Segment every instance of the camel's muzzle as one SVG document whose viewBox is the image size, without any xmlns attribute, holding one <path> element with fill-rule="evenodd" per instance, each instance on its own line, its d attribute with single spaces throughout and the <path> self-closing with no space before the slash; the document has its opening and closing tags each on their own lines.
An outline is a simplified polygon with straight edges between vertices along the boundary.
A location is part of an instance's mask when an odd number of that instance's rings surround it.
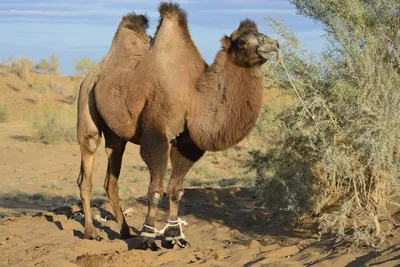
<svg viewBox="0 0 400 267">
<path fill-rule="evenodd" d="M 278 49 L 276 45 L 271 45 L 267 44 L 269 45 L 263 45 L 259 47 L 258 47 L 257 51 L 260 56 L 266 60 L 268 60 L 276 56 L 278 51 Z"/>
<path fill-rule="evenodd" d="M 259 37 L 259 41 L 260 45 L 257 50 L 260 56 L 266 60 L 268 60 L 276 56 L 280 46 L 278 42 L 279 41 L 274 40 L 271 38 L 263 34 L 260 34 Z"/>
</svg>

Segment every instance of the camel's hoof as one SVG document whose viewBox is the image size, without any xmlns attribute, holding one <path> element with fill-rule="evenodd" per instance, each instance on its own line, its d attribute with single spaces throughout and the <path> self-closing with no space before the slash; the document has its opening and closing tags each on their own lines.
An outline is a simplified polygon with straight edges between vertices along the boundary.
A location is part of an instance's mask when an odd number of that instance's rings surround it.
<svg viewBox="0 0 400 267">
<path fill-rule="evenodd" d="M 165 248 L 169 249 L 173 249 L 177 250 L 189 247 L 191 247 L 190 243 L 183 239 L 176 239 L 172 240 L 165 240 L 162 242 L 162 246 Z"/>
<path fill-rule="evenodd" d="M 89 231 L 85 230 L 84 235 L 84 239 L 93 240 L 101 241 L 101 237 L 97 234 L 96 230 Z"/>
<path fill-rule="evenodd" d="M 161 248 L 157 246 L 155 242 L 155 238 L 151 237 L 146 237 L 142 236 L 140 237 L 141 241 L 139 247 L 139 249 L 145 250 L 150 249 L 153 251 L 156 251 L 161 249 Z"/>
<path fill-rule="evenodd" d="M 163 248 L 174 249 L 181 249 L 190 246 L 190 243 L 185 240 L 185 236 L 181 233 L 181 229 L 179 227 L 171 226 L 165 230 L 165 231 L 164 235 L 166 240 L 165 239 L 162 243 Z"/>
</svg>

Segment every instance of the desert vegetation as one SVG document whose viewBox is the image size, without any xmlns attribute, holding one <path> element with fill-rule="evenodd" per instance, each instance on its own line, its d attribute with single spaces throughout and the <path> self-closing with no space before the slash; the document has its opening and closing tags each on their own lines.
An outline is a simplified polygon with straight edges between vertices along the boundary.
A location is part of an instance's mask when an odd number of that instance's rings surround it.
<svg viewBox="0 0 400 267">
<path fill-rule="evenodd" d="M 50 144 L 62 142 L 73 143 L 76 139 L 76 110 L 75 105 L 78 91 L 82 78 L 78 77 L 73 77 L 59 76 L 60 66 L 58 55 L 52 54 L 49 60 L 43 59 L 37 64 L 31 59 L 25 57 L 15 58 L 11 57 L 3 58 L 0 67 L 2 77 L 0 83 L 1 87 L 9 89 L 13 92 L 5 91 L 6 99 L 2 100 L 0 104 L 0 122 L 9 122 L 12 118 L 18 120 L 26 120 L 31 123 L 36 132 L 33 138 L 45 143 Z M 27 104 L 29 107 L 29 111 L 24 110 Z"/>
<path fill-rule="evenodd" d="M 318 56 L 307 51 L 292 31 L 280 21 L 270 18 L 266 21 L 279 34 L 282 46 L 282 63 L 276 65 L 275 77 L 269 77 L 295 99 L 295 103 L 271 119 L 263 118 L 274 123 L 267 126 L 275 135 L 267 150 L 252 150 L 249 165 L 257 174 L 257 188 L 266 206 L 275 211 L 290 211 L 299 219 L 308 214 L 315 215 L 319 223 L 320 233 L 335 232 L 340 240 L 349 240 L 361 245 L 380 246 L 393 229 L 392 215 L 398 205 L 399 182 L 398 177 L 399 170 L 400 96 L 399 46 L 400 42 L 399 28 L 400 16 L 398 2 L 391 0 L 375 1 L 353 0 L 337 5 L 337 1 L 292 1 L 300 13 L 324 25 L 327 46 L 322 55 Z"/>
<path fill-rule="evenodd" d="M 70 108 L 66 107 L 61 109 L 55 110 L 50 109 L 52 108 L 46 108 L 37 114 L 33 122 L 34 127 L 37 129 L 37 138 L 48 144 L 56 143 L 63 141 L 67 142 L 72 143 L 76 140 L 76 130 L 75 109 Z"/>
<path fill-rule="evenodd" d="M 42 59 L 35 67 L 36 70 L 43 73 L 58 75 L 60 66 L 59 59 L 55 54 L 52 54 L 49 61 L 45 60 L 47 59 Z"/>
<path fill-rule="evenodd" d="M 34 61 L 30 59 L 22 57 L 13 61 L 11 67 L 11 71 L 15 73 L 21 80 L 26 80 L 29 78 L 30 74 L 34 67 Z"/>
<path fill-rule="evenodd" d="M 79 77 L 85 77 L 95 68 L 96 64 L 96 63 L 89 58 L 83 58 L 83 59 L 79 61 L 75 61 L 75 74 Z"/>
</svg>

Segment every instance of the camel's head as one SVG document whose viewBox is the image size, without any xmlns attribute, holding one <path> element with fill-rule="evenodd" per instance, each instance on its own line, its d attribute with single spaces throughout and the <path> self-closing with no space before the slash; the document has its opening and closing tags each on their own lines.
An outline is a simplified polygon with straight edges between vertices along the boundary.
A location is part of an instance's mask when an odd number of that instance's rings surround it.
<svg viewBox="0 0 400 267">
<path fill-rule="evenodd" d="M 263 64 L 268 60 L 276 56 L 279 48 L 279 43 L 267 36 L 259 32 L 257 26 L 253 21 L 246 19 L 240 23 L 240 25 L 238 29 L 232 33 L 230 37 L 224 36 L 221 40 L 222 45 L 224 50 L 228 52 L 232 57 L 237 65 L 248 67 Z"/>
</svg>

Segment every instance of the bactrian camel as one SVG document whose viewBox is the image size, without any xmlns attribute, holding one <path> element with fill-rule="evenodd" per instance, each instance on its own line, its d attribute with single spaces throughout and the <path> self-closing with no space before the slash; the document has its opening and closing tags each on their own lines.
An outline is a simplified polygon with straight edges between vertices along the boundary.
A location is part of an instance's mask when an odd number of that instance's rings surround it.
<svg viewBox="0 0 400 267">
<path fill-rule="evenodd" d="M 175 3 L 161 3 L 159 7 L 160 19 L 156 33 L 153 40 L 147 33 L 148 19 L 142 15 L 129 14 L 123 18 L 114 37 L 111 48 L 105 57 L 81 84 L 78 105 L 78 139 L 81 150 L 81 170 L 77 182 L 79 186 L 85 215 L 85 238 L 94 239 L 98 237 L 92 221 L 90 206 L 90 201 L 92 194 L 92 177 L 94 154 L 99 146 L 104 135 L 108 164 L 104 186 L 119 225 L 121 238 L 131 237 L 129 228 L 120 207 L 118 192 L 118 182 L 123 154 L 127 141 L 140 146 L 140 155 L 149 168 L 151 180 L 148 190 L 148 213 L 141 231 L 141 249 L 157 248 L 154 243 L 156 234 L 155 223 L 156 211 L 164 190 L 163 183 L 169 157 L 172 167 L 172 172 L 167 191 L 170 205 L 168 227 L 163 231 L 168 244 L 177 242 L 181 245 L 185 245 L 178 218 L 178 206 L 183 193 L 183 185 L 184 177 L 196 161 L 202 157 L 205 151 L 217 151 L 226 149 L 236 144 L 246 136 L 254 125 L 259 113 L 263 92 L 263 76 L 260 65 L 276 55 L 279 46 L 277 42 L 259 32 L 255 23 L 247 19 L 241 22 L 238 28 L 229 36 L 224 36 L 221 40 L 222 47 L 211 66 L 207 66 L 191 38 L 188 28 L 186 12 Z"/>
</svg>

